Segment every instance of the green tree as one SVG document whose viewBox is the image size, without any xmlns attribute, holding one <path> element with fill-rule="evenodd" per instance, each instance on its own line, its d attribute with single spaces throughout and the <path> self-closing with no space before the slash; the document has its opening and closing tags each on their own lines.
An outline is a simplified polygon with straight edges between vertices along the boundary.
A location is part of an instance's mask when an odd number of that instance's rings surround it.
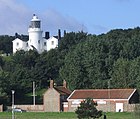
<svg viewBox="0 0 140 119">
<path fill-rule="evenodd" d="M 126 59 L 121 58 L 117 60 L 114 65 L 113 68 L 112 72 L 114 73 L 111 74 L 113 81 L 111 82 L 115 83 L 114 88 L 129 88 L 130 79 L 129 76 L 130 65 L 130 61 L 129 61 Z"/>
<path fill-rule="evenodd" d="M 3 59 L 0 55 L 0 71 L 3 69 L 4 63 Z"/>
<path fill-rule="evenodd" d="M 1 35 L 0 38 L 0 51 L 4 52 L 2 53 L 8 53 L 6 54 L 10 53 L 11 55 L 12 51 L 12 42 L 14 39 L 14 37 L 12 36 L 5 35 Z"/>
<path fill-rule="evenodd" d="M 121 58 L 117 60 L 114 64 L 112 69 L 112 73 L 110 75 L 112 80 L 111 81 L 112 84 L 116 84 L 115 85 L 111 85 L 112 87 L 110 88 L 138 88 L 139 90 L 140 86 L 140 57 L 136 58 L 134 60 L 130 60 Z"/>
<path fill-rule="evenodd" d="M 107 52 L 108 52 L 105 42 L 100 41 L 99 42 L 97 38 L 94 38 L 90 36 L 90 38 L 85 41 L 80 43 L 75 46 L 75 49 L 71 50 L 66 56 L 64 61 L 64 65 L 61 67 L 60 72 L 60 77 L 68 82 L 69 86 L 69 88 L 73 90 L 73 89 L 78 88 L 76 89 L 83 88 L 103 88 L 104 86 L 104 80 L 107 79 L 108 79 L 108 69 L 106 65 Z"/>
<path fill-rule="evenodd" d="M 94 102 L 93 99 L 87 98 L 87 99 L 80 103 L 80 105 L 76 110 L 75 112 L 78 116 L 77 115 L 78 119 L 94 119 L 98 118 L 102 116 L 102 112 L 100 109 L 99 111 L 96 109 L 97 103 Z"/>
<path fill-rule="evenodd" d="M 131 88 L 135 88 L 140 89 L 140 57 L 139 57 L 135 58 L 135 59 L 131 61 L 130 72 L 129 73 L 130 81 L 129 85 Z"/>
<path fill-rule="evenodd" d="M 18 64 L 22 66 L 23 67 L 29 68 L 30 69 L 34 67 L 36 63 L 36 61 L 39 56 L 38 52 L 33 50 L 26 51 L 22 50 L 18 51 L 17 51 L 12 57 L 14 64 Z"/>
<path fill-rule="evenodd" d="M 9 78 L 10 76 L 8 72 L 0 71 L 0 104 L 8 105 L 9 103 L 9 98 L 10 100 L 9 95 L 9 91 L 11 93 L 10 87 L 9 84 Z"/>
<path fill-rule="evenodd" d="M 33 79 L 37 82 L 39 83 L 37 84 L 41 87 L 45 87 L 48 86 L 48 80 L 52 79 L 56 81 L 57 82 L 59 82 L 60 79 L 58 79 L 59 75 L 59 69 L 61 66 L 61 61 L 59 57 L 59 53 L 57 49 L 53 49 L 47 52 L 44 52 L 41 54 L 40 55 L 36 61 L 37 61 L 33 70 L 31 71 L 33 72 L 32 75 Z"/>
<path fill-rule="evenodd" d="M 60 41 L 58 49 L 61 51 L 64 50 L 68 52 L 69 50 L 77 44 L 81 42 L 86 40 L 87 34 L 87 33 L 82 32 L 74 33 L 76 32 L 73 32 L 65 34 L 61 41 Z"/>
</svg>

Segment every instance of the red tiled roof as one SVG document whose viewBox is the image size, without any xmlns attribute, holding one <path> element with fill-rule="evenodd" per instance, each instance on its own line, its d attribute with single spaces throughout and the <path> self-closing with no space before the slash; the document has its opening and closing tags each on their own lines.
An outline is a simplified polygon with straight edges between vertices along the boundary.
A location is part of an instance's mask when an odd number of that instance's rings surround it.
<svg viewBox="0 0 140 119">
<path fill-rule="evenodd" d="M 58 86 L 53 88 L 58 91 L 61 95 L 70 95 L 71 93 L 71 91 L 66 88 L 62 86 Z"/>
<path fill-rule="evenodd" d="M 82 90 L 77 90 L 73 91 L 73 92 L 69 97 L 68 99 L 84 99 L 88 98 L 99 99 L 128 99 L 133 93 L 136 89 L 86 89 Z"/>
</svg>

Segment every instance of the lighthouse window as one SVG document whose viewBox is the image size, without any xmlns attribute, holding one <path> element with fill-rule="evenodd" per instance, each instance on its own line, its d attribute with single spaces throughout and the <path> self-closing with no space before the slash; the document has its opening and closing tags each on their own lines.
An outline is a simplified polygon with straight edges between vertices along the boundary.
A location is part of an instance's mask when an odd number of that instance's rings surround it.
<svg viewBox="0 0 140 119">
<path fill-rule="evenodd" d="M 54 45 L 54 41 L 53 42 L 52 40 L 51 45 Z"/>
<path fill-rule="evenodd" d="M 16 45 L 19 46 L 19 45 L 18 41 Z"/>
<path fill-rule="evenodd" d="M 44 42 L 44 46 L 46 46 L 46 42 Z"/>
<path fill-rule="evenodd" d="M 29 27 L 34 28 L 40 28 L 40 21 L 31 21 L 31 26 Z"/>
</svg>

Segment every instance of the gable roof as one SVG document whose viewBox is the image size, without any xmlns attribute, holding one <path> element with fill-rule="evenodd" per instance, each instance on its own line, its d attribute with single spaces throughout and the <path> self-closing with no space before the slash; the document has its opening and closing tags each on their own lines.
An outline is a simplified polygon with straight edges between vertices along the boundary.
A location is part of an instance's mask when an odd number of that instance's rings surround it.
<svg viewBox="0 0 140 119">
<path fill-rule="evenodd" d="M 131 95 L 132 96 L 133 95 L 136 90 L 137 89 L 82 89 L 84 90 L 80 89 L 82 90 L 74 90 L 70 96 L 69 95 L 68 100 L 71 99 L 84 99 L 88 98 L 99 99 L 129 99 Z"/>
<path fill-rule="evenodd" d="M 49 37 L 48 39 L 44 39 L 48 41 L 54 40 L 58 40 L 58 38 L 54 36 Z"/>
<path fill-rule="evenodd" d="M 71 93 L 71 91 L 66 88 L 62 86 L 58 86 L 53 88 L 62 95 L 70 95 Z"/>
<path fill-rule="evenodd" d="M 12 41 L 12 42 L 19 41 L 23 41 L 21 39 L 17 38 Z"/>
<path fill-rule="evenodd" d="M 26 40 L 21 39 L 17 38 L 12 41 L 13 42 L 18 42 L 16 41 L 25 42 L 26 44 Z"/>
<path fill-rule="evenodd" d="M 27 42 L 29 40 L 29 36 L 27 35 L 25 35 L 21 34 L 23 35 L 16 34 L 15 37 L 25 42 Z"/>
</svg>

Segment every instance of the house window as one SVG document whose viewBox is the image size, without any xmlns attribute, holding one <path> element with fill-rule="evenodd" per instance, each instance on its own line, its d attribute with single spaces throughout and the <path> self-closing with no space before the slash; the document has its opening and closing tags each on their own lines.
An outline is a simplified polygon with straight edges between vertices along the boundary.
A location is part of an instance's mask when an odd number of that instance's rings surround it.
<svg viewBox="0 0 140 119">
<path fill-rule="evenodd" d="M 40 40 L 38 40 L 39 45 L 40 44 Z"/>
<path fill-rule="evenodd" d="M 17 41 L 16 45 L 19 46 L 19 43 Z"/>
<path fill-rule="evenodd" d="M 44 46 L 46 46 L 46 42 L 44 42 Z"/>
<path fill-rule="evenodd" d="M 51 45 L 54 45 L 54 41 L 51 41 Z"/>
<path fill-rule="evenodd" d="M 64 95 L 63 95 L 60 97 L 63 101 L 65 99 Z"/>
</svg>

